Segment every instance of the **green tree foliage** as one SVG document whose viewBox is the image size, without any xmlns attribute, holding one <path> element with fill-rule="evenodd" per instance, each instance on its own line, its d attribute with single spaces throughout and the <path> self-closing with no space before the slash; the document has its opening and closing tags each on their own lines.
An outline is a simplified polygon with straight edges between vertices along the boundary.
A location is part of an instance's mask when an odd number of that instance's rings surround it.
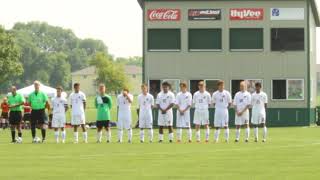
<svg viewBox="0 0 320 180">
<path fill-rule="evenodd" d="M 109 91 L 118 92 L 122 90 L 122 88 L 126 87 L 130 88 L 128 86 L 128 80 L 124 72 L 124 67 L 122 64 L 114 63 L 110 57 L 104 53 L 98 52 L 92 59 L 90 62 L 92 66 L 93 64 L 97 69 L 98 76 L 97 83 L 102 83 L 106 84 L 107 88 Z"/>
<path fill-rule="evenodd" d="M 122 57 L 116 58 L 116 62 L 119 63 L 121 63 L 127 65 L 133 65 L 137 66 L 142 67 L 142 57 L 137 56 L 133 56 L 133 57 L 126 58 Z"/>
<path fill-rule="evenodd" d="M 1 26 L 0 29 L 0 78 L 0 84 L 6 83 L 13 78 L 18 76 L 22 74 L 23 73 L 23 69 L 21 64 L 19 60 L 20 54 L 15 42 L 14 43 L 14 38 L 12 34 L 8 32 L 6 32 Z"/>
</svg>

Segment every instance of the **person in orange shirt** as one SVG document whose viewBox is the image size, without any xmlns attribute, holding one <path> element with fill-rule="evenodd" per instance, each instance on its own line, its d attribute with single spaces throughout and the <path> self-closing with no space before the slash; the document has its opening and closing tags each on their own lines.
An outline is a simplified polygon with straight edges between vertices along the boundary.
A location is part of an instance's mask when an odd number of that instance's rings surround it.
<svg viewBox="0 0 320 180">
<path fill-rule="evenodd" d="M 8 127 L 9 109 L 9 105 L 7 101 L 7 100 L 6 96 L 4 99 L 3 97 L 3 102 L 1 104 L 1 111 L 2 109 L 1 118 L 1 126 L 4 130 L 5 129 Z"/>
</svg>

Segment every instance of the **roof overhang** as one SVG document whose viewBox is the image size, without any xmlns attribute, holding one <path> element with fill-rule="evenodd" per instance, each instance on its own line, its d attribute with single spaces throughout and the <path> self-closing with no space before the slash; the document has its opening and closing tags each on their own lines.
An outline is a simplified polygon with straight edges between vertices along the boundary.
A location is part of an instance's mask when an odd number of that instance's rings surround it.
<svg viewBox="0 0 320 180">
<path fill-rule="evenodd" d="M 319 12 L 316 2 L 316 0 L 306 0 L 310 2 L 311 6 L 311 8 L 315 21 L 317 27 L 320 27 L 320 23 Z M 144 2 L 147 1 L 242 1 L 240 0 L 137 0 L 141 8 L 145 7 L 144 6 Z M 256 0 L 244 0 L 247 1 L 258 1 Z M 268 1 L 278 1 L 276 0 L 265 0 Z M 292 0 L 287 0 L 289 1 L 291 1 Z M 286 0 L 282 0 L 285 1 L 286 1 Z"/>
</svg>

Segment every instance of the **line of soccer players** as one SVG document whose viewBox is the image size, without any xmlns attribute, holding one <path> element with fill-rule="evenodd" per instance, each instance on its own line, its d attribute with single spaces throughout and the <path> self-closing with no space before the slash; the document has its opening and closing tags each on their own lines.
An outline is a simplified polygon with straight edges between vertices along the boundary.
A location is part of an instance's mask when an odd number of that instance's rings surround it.
<svg viewBox="0 0 320 180">
<path fill-rule="evenodd" d="M 247 86 L 245 81 L 240 82 L 240 91 L 236 93 L 232 104 L 231 94 L 224 88 L 224 82 L 220 80 L 217 84 L 218 90 L 211 95 L 206 90 L 205 82 L 201 81 L 198 84 L 198 91 L 193 95 L 187 91 L 187 83 L 180 83 L 180 92 L 175 96 L 170 90 L 171 85 L 167 82 L 163 82 L 161 86 L 162 90 L 157 96 L 156 101 L 148 91 L 148 86 L 145 84 L 141 85 L 141 93 L 138 97 L 140 137 L 140 142 L 143 143 L 145 138 L 144 131 L 146 128 L 149 133 L 149 142 L 153 142 L 153 116 L 152 111 L 155 107 L 158 111 L 159 143 L 163 142 L 164 138 L 164 128 L 168 128 L 169 134 L 169 142 L 173 142 L 174 137 L 173 130 L 173 107 L 177 108 L 176 132 L 177 138 L 177 142 L 182 142 L 182 133 L 183 129 L 187 129 L 188 142 L 192 142 L 192 132 L 190 118 L 190 108 L 194 105 L 194 120 L 196 141 L 201 142 L 200 132 L 201 126 L 204 126 L 205 132 L 205 142 L 209 142 L 210 133 L 209 112 L 209 106 L 215 107 L 214 120 L 214 125 L 215 129 L 214 138 L 214 142 L 218 142 L 220 133 L 220 129 L 225 129 L 225 141 L 229 143 L 229 108 L 234 107 L 236 115 L 235 114 L 236 135 L 235 142 L 239 142 L 241 125 L 245 127 L 245 142 L 249 141 L 250 128 L 249 123 L 249 108 L 252 108 L 252 112 L 251 123 L 254 127 L 254 131 L 255 141 L 258 142 L 258 128 L 260 125 L 263 129 L 263 142 L 265 142 L 267 134 L 266 121 L 266 109 L 268 101 L 268 97 L 261 89 L 261 83 L 254 84 L 256 91 L 251 95 L 247 90 Z M 55 131 L 54 135 L 57 143 L 61 142 L 65 144 L 66 136 L 65 126 L 66 122 L 66 115 L 69 105 L 71 109 L 71 122 L 74 132 L 74 143 L 79 143 L 78 132 L 78 128 L 82 128 L 84 144 L 88 142 L 88 137 L 85 120 L 86 96 L 80 89 L 80 83 L 74 83 L 74 91 L 69 95 L 69 100 L 62 96 L 63 87 L 57 87 L 57 96 L 52 99 L 50 105 L 46 94 L 40 90 L 40 83 L 35 80 L 34 85 L 35 90 L 28 97 L 27 103 L 31 106 L 31 130 L 34 143 L 45 142 L 46 138 L 46 130 L 48 126 L 48 117 L 45 110 L 52 111 L 52 119 L 51 126 Z M 99 92 L 95 99 L 94 103 L 97 110 L 96 122 L 97 132 L 97 143 L 102 143 L 102 130 L 106 129 L 106 141 L 111 143 L 111 133 L 110 124 L 111 118 L 110 111 L 112 107 L 112 97 L 106 93 L 106 88 L 104 84 L 99 84 Z M 122 93 L 117 96 L 117 106 L 118 110 L 117 117 L 118 141 L 120 144 L 123 140 L 123 130 L 127 130 L 128 138 L 128 142 L 132 143 L 132 129 L 131 106 L 133 99 L 133 95 L 129 93 L 129 89 L 123 89 Z M 11 126 L 12 142 L 22 143 L 22 133 L 20 124 L 22 119 L 22 111 L 26 102 L 23 96 L 16 92 L 16 87 L 13 86 L 7 101 L 9 110 L 9 121 Z M 42 139 L 36 137 L 36 128 L 41 129 Z M 16 129 L 18 132 L 18 138 L 16 138 Z"/>
</svg>

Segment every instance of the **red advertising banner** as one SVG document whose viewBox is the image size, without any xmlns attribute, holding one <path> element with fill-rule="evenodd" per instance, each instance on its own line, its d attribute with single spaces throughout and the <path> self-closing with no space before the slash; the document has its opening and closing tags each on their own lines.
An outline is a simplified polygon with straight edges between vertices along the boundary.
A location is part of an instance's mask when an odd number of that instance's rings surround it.
<svg viewBox="0 0 320 180">
<path fill-rule="evenodd" d="M 181 10 L 179 9 L 149 9 L 148 11 L 147 9 L 147 14 L 149 22 L 150 21 L 180 21 L 181 19 Z"/>
<path fill-rule="evenodd" d="M 264 9 L 262 8 L 231 8 L 230 11 L 230 20 L 263 20 L 264 14 Z"/>
</svg>

